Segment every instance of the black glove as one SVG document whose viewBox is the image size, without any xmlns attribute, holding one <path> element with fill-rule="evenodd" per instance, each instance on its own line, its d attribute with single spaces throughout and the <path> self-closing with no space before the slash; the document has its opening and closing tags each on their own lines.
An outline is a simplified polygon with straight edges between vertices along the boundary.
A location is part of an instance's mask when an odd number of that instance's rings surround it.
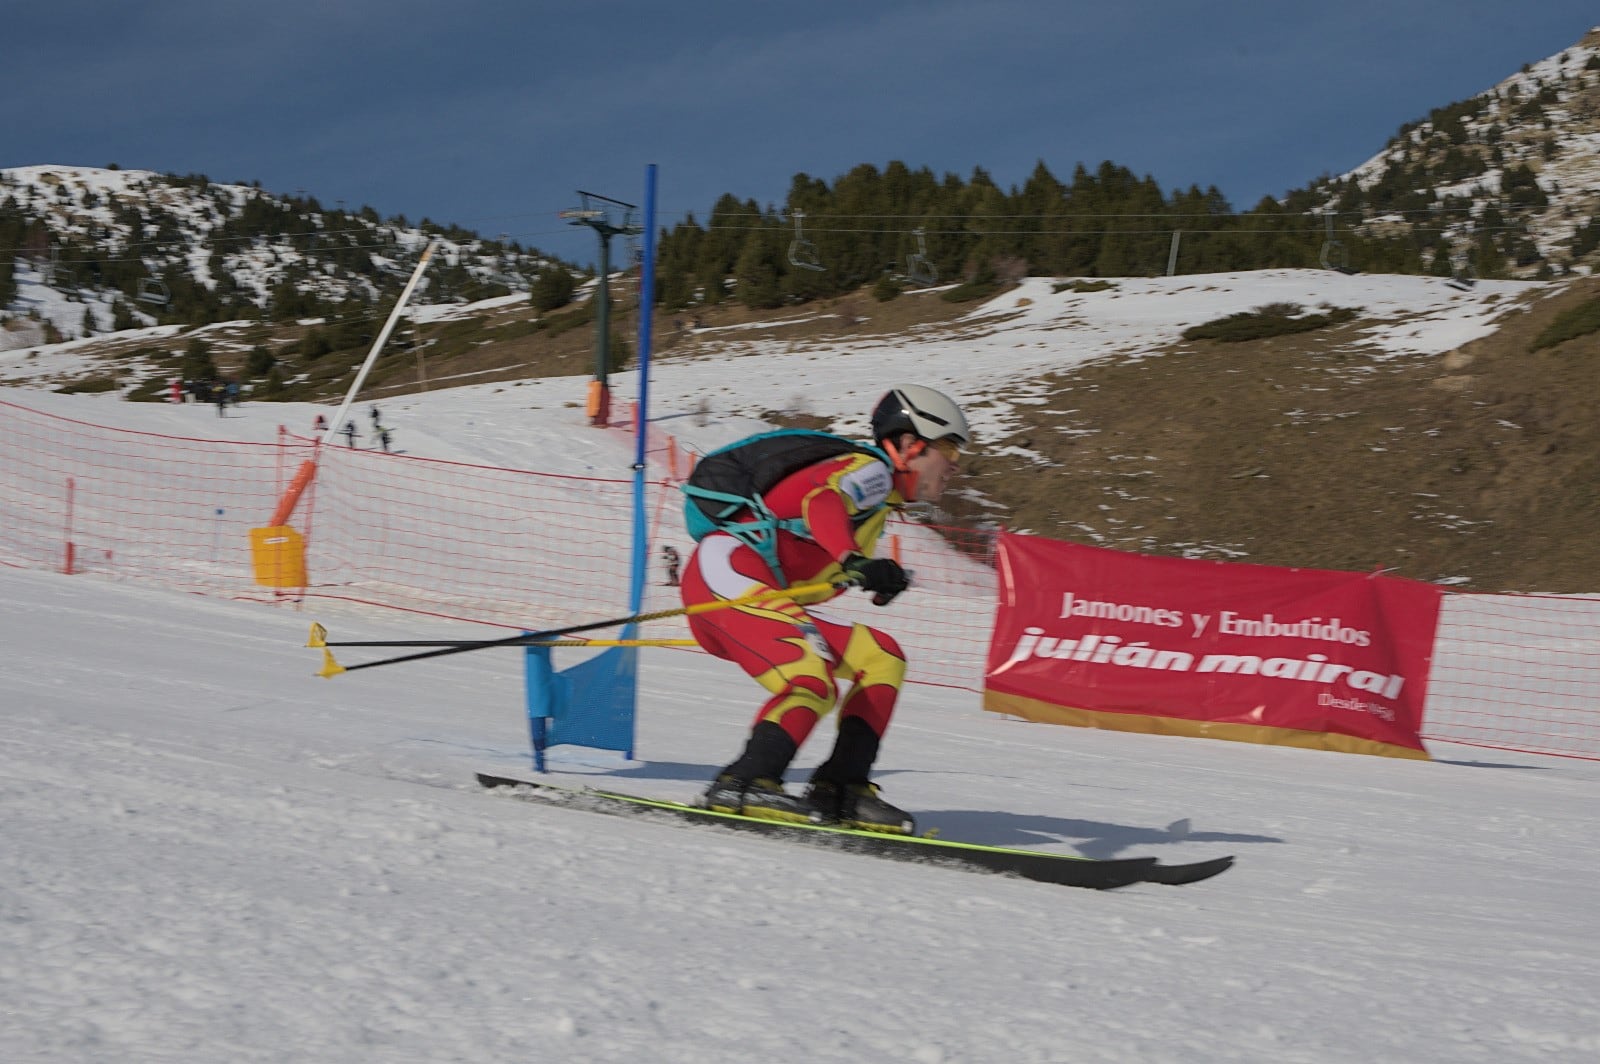
<svg viewBox="0 0 1600 1064">
<path fill-rule="evenodd" d="M 842 566 L 844 572 L 851 582 L 874 594 L 873 605 L 885 606 L 910 586 L 909 576 L 899 564 L 890 558 L 871 558 L 858 554 L 852 554 L 843 561 Z"/>
</svg>

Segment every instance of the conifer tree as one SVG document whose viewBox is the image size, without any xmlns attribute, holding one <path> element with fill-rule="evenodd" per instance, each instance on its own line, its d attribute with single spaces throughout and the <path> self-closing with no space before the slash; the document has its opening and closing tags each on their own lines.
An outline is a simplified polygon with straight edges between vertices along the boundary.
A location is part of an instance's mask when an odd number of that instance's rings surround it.
<svg viewBox="0 0 1600 1064">
<path fill-rule="evenodd" d="M 782 303 L 778 272 L 769 239 L 761 231 L 752 231 L 747 238 L 734 270 L 737 298 L 748 307 L 762 309 L 776 307 Z"/>
<path fill-rule="evenodd" d="M 198 337 L 191 337 L 185 347 L 179 375 L 186 381 L 205 381 L 214 380 L 218 374 L 209 345 Z"/>
<path fill-rule="evenodd" d="M 530 302 L 541 314 L 570 304 L 576 291 L 576 280 L 569 270 L 553 262 L 540 271 L 530 288 Z"/>
</svg>

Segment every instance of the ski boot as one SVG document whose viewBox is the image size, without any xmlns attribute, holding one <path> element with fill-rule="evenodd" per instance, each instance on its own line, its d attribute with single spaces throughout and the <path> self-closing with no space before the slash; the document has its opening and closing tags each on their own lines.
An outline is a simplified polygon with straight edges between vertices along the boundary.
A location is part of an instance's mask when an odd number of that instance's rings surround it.
<svg viewBox="0 0 1600 1064">
<path fill-rule="evenodd" d="M 805 799 L 822 818 L 824 822 L 860 830 L 892 834 L 910 835 L 915 833 L 915 822 L 913 816 L 882 799 L 878 786 L 868 782 L 844 784 L 814 780 L 807 789 Z"/>
<path fill-rule="evenodd" d="M 769 779 L 742 780 L 725 772 L 717 778 L 702 799 L 703 807 L 711 811 L 787 823 L 815 823 L 818 819 L 815 811 L 806 799 L 788 794 L 780 781 Z"/>
</svg>

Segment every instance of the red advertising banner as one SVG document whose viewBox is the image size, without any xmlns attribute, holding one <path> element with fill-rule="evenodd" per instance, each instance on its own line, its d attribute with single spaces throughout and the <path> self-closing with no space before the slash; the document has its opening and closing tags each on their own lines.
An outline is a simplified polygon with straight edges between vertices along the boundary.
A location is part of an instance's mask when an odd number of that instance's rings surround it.
<svg viewBox="0 0 1600 1064">
<path fill-rule="evenodd" d="M 986 668 L 984 709 L 1034 720 L 1130 731 L 1207 737 L 1426 759 L 1419 734 L 1442 591 L 1430 584 L 1372 574 L 1140 556 L 1025 535 L 1003 535 L 999 542 L 1000 601 Z"/>
</svg>

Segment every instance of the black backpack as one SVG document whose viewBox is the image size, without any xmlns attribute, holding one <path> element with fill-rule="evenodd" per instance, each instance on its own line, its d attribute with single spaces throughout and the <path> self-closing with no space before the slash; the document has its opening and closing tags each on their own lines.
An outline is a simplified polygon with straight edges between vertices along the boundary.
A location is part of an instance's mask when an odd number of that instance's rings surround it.
<svg viewBox="0 0 1600 1064">
<path fill-rule="evenodd" d="M 686 496 L 684 515 L 687 531 L 697 541 L 714 532 L 727 532 L 753 548 L 781 576 L 776 555 L 776 536 L 780 530 L 801 531 L 804 525 L 798 518 L 780 519 L 765 505 L 764 493 L 795 472 L 826 459 L 849 453 L 869 454 L 892 468 L 893 463 L 881 449 L 826 432 L 798 429 L 782 429 L 750 436 L 702 457 L 681 489 Z M 749 517 L 735 521 L 736 514 L 748 509 Z"/>
</svg>

